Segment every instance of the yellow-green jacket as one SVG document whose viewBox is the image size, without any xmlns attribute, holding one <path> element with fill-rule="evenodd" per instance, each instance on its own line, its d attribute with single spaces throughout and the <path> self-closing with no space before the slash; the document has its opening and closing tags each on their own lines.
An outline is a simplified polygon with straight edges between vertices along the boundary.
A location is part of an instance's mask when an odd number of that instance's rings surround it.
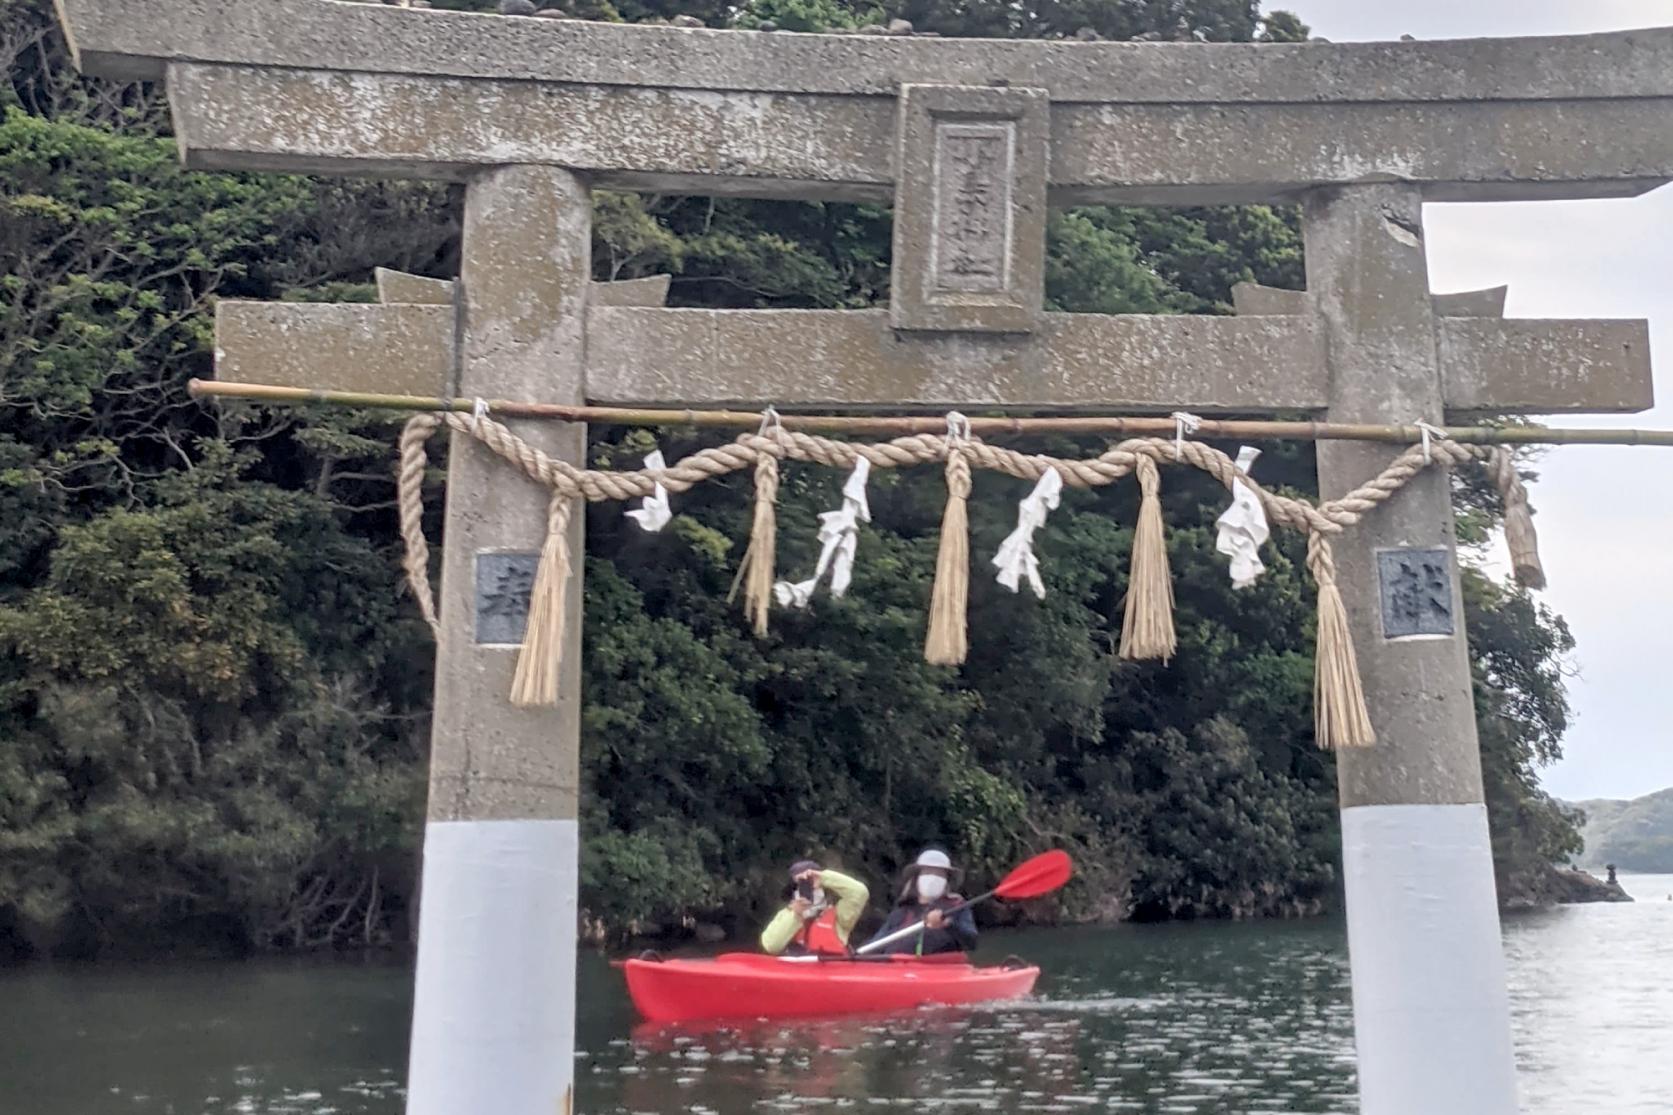
<svg viewBox="0 0 1673 1115">
<path fill-rule="evenodd" d="M 845 946 L 851 933 L 864 911 L 869 898 L 869 888 L 858 880 L 833 870 L 825 869 L 820 872 L 819 883 L 828 896 L 834 896 L 834 932 Z M 804 920 L 788 905 L 778 912 L 761 934 L 761 944 L 764 951 L 774 955 L 782 954 L 792 943 L 804 927 Z"/>
</svg>

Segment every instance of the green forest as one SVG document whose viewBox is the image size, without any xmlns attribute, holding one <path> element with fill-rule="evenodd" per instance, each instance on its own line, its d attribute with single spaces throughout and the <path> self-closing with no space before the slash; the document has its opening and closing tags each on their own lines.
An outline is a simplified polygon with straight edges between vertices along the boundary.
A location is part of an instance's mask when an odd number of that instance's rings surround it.
<svg viewBox="0 0 1673 1115">
<path fill-rule="evenodd" d="M 397 944 L 410 939 L 421 837 L 433 643 L 399 576 L 393 467 L 399 415 L 194 404 L 184 384 L 212 369 L 212 308 L 218 299 L 371 300 L 375 265 L 449 278 L 456 272 L 461 192 L 442 185 L 183 172 L 160 89 L 83 80 L 70 68 L 49 0 L 0 0 L 0 442 L 0 959 L 213 948 L 249 951 Z M 1047 845 L 1071 850 L 1081 873 L 1060 904 L 1032 916 L 1076 920 L 1309 915 L 1335 905 L 1339 856 L 1333 762 L 1311 739 L 1313 597 L 1298 536 L 1276 536 L 1257 587 L 1234 593 L 1213 539 L 1226 491 L 1177 469 L 1163 483 L 1181 650 L 1170 666 L 1116 658 L 1136 486 L 1070 493 L 1036 541 L 1050 595 L 1010 595 L 983 573 L 1027 486 L 983 473 L 971 502 L 971 660 L 959 670 L 926 666 L 920 653 L 945 490 L 931 469 L 875 476 L 851 594 L 785 614 L 758 640 L 726 596 L 750 528 L 747 473 L 675 498 L 676 520 L 662 535 L 644 535 L 612 504 L 590 509 L 585 577 L 583 900 L 590 935 L 603 942 L 706 922 L 748 934 L 778 896 L 785 864 L 809 853 L 880 883 L 928 841 L 946 842 L 980 882 Z M 598 193 L 594 260 L 599 279 L 671 273 L 674 306 L 856 308 L 888 301 L 890 215 L 885 207 Z M 1047 279 L 1050 309 L 1108 313 L 1227 313 L 1233 282 L 1302 286 L 1301 243 L 1292 211 L 1255 206 L 1220 209 L 1075 208 L 1051 214 Z M 1535 770 L 1558 755 L 1567 718 L 1561 666 L 1573 643 L 1559 616 L 1472 568 L 1464 574 L 1479 723 L 1501 896 L 1538 895 L 1550 865 L 1580 850 L 1574 815 L 1539 791 Z M 748 0 L 562 0 L 577 18 L 641 21 L 690 14 L 715 27 L 848 28 L 897 17 L 941 35 L 1296 41 L 1308 33 L 1294 18 L 1239 0 L 962 0 Z M 787 466 L 780 496 L 779 571 L 811 570 L 818 513 L 836 505 L 840 473 Z M 1254 475 L 1300 495 L 1314 491 L 1311 447 L 1268 444 Z M 1459 481 L 1460 530 L 1478 558 L 1495 522 L 1494 496 Z M 654 441 L 645 430 L 594 429 L 594 460 L 633 467 Z M 672 458 L 710 440 L 678 432 L 653 443 Z M 1096 443 L 1046 443 L 1040 450 L 1082 454 Z M 492 1 L 436 0 L 436 7 L 491 9 Z M 428 530 L 440 529 L 438 472 Z"/>
<path fill-rule="evenodd" d="M 1582 866 L 1597 869 L 1613 864 L 1623 871 L 1638 873 L 1673 873 L 1673 789 L 1666 789 L 1631 800 L 1595 799 L 1573 803 L 1584 815 L 1582 830 L 1584 848 L 1577 860 Z"/>
</svg>

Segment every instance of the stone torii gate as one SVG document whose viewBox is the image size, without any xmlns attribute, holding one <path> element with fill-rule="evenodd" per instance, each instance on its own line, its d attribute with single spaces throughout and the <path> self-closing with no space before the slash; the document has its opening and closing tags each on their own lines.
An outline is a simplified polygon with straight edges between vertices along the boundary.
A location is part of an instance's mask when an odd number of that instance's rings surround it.
<svg viewBox="0 0 1673 1115">
<path fill-rule="evenodd" d="M 1651 405 L 1646 329 L 1639 322 L 1503 321 L 1493 295 L 1430 297 L 1420 216 L 1422 201 L 1633 196 L 1673 176 L 1673 29 L 1570 38 L 1384 44 L 1208 45 L 897 39 L 729 32 L 502 18 L 313 0 L 56 0 L 79 65 L 88 73 L 166 81 L 183 158 L 194 168 L 436 178 L 467 184 L 461 273 L 454 285 L 384 275 L 383 306 L 221 305 L 218 323 L 221 374 L 315 387 L 614 404 L 1063 408 L 1253 414 L 1302 411 L 1351 422 L 1439 422 L 1452 412 L 1634 411 Z M 1507 1005 L 1446 477 L 1431 470 L 1335 547 L 1378 746 L 1338 756 L 1360 1090 L 1365 1115 L 1508 1115 L 1517 1109 Z M 479 615 L 479 578 L 539 546 L 547 494 L 500 471 L 480 444 L 457 438 L 452 449 L 409 1109 L 422 1115 L 548 1113 L 571 1102 L 575 929 L 579 592 L 570 592 L 562 697 L 555 713 L 506 703 L 519 635 Z M 872 312 L 661 309 L 659 293 L 590 283 L 590 187 L 895 204 L 893 304 Z M 1308 291 L 1239 290 L 1237 317 L 1073 316 L 1041 312 L 1047 203 L 1211 204 L 1258 201 L 1303 204 Z M 1388 454 L 1373 444 L 1320 444 L 1322 494 L 1337 497 L 1377 472 Z M 1440 590 L 1416 613 L 1385 602 L 1379 568 L 1426 568 Z M 578 463 L 585 438 L 580 426 L 522 424 L 522 437 Z"/>
</svg>

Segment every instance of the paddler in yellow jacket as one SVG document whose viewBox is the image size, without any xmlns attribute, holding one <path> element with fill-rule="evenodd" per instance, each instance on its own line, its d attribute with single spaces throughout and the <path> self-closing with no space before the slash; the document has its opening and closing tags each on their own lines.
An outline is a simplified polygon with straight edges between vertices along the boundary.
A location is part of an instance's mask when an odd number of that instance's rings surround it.
<svg viewBox="0 0 1673 1115">
<path fill-rule="evenodd" d="M 833 870 L 824 869 L 813 860 L 800 860 L 790 867 L 791 886 L 787 891 L 788 904 L 778 912 L 761 934 L 761 946 L 766 953 L 791 955 L 818 954 L 846 955 L 851 932 L 865 910 L 869 897 L 869 888 L 858 880 Z"/>
</svg>

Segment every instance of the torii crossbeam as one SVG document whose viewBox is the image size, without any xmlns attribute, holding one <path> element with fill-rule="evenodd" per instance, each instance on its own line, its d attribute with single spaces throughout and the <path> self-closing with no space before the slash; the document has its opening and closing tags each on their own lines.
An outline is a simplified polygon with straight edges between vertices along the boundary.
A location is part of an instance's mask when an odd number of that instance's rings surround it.
<svg viewBox="0 0 1673 1115">
<path fill-rule="evenodd" d="M 1643 323 L 1503 321 L 1493 298 L 1430 298 L 1423 247 L 1422 201 L 1629 197 L 1673 178 L 1673 29 L 1566 38 L 1370 44 L 1218 45 L 926 40 L 701 30 L 516 19 L 315 0 L 56 0 L 78 62 L 88 73 L 166 81 L 183 157 L 194 168 L 427 177 L 467 183 L 461 274 L 456 285 L 386 282 L 383 306 L 221 306 L 218 366 L 229 376 L 311 386 L 565 402 L 992 407 L 1321 414 L 1342 422 L 1441 422 L 1448 412 L 1633 411 L 1652 401 Z M 1364 1115 L 1510 1115 L 1517 1109 L 1507 1007 L 1447 482 L 1427 473 L 1336 550 L 1379 746 L 1338 757 L 1360 1085 Z M 571 592 L 562 698 L 555 714 L 506 704 L 517 633 L 479 619 L 478 577 L 539 544 L 545 494 L 507 479 L 469 442 L 451 458 L 409 1111 L 423 1115 L 550 1113 L 571 1103 L 580 592 Z M 590 283 L 590 187 L 894 203 L 894 299 L 886 312 L 673 310 Z M 1068 316 L 1041 312 L 1045 214 L 1048 203 L 1203 204 L 1300 201 L 1304 216 L 1307 292 L 1239 291 L 1239 317 Z M 1379 470 L 1387 452 L 1373 445 L 1321 445 L 1322 494 L 1337 497 Z M 1382 608 L 1379 565 L 1429 570 L 1436 606 L 1416 617 Z M 526 424 L 521 434 L 579 461 L 583 430 Z"/>
</svg>

